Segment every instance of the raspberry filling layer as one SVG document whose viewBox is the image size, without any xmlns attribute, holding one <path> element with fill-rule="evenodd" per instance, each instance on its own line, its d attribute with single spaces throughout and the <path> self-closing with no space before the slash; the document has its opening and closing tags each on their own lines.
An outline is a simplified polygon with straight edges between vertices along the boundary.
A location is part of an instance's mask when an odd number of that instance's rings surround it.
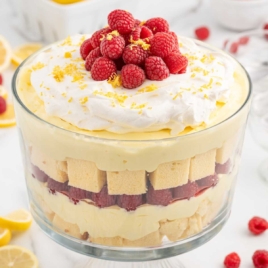
<svg viewBox="0 0 268 268">
<path fill-rule="evenodd" d="M 146 189 L 148 189 L 146 194 L 134 195 L 109 195 L 107 185 L 105 185 L 99 193 L 95 193 L 71 186 L 68 185 L 68 181 L 64 183 L 59 182 L 54 180 L 47 175 L 36 166 L 32 165 L 32 176 L 41 182 L 45 183 L 46 182 L 51 194 L 55 194 L 59 192 L 66 195 L 74 204 L 78 204 L 80 200 L 90 200 L 97 206 L 101 208 L 109 207 L 115 205 L 130 211 L 136 210 L 136 208 L 144 204 L 167 206 L 167 205 L 178 200 L 189 199 L 192 197 L 200 195 L 207 189 L 216 186 L 219 180 L 218 174 L 211 175 L 193 182 L 189 182 L 184 185 L 169 189 L 155 190 L 149 181 Z M 229 173 L 231 165 L 229 159 L 224 165 L 216 164 L 215 170 L 221 171 L 221 174 L 225 174 Z"/>
</svg>

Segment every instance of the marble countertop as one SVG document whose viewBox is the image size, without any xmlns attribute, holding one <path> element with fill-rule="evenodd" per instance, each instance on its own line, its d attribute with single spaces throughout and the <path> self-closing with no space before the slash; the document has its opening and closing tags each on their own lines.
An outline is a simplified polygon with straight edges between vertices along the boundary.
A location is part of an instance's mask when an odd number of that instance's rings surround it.
<svg viewBox="0 0 268 268">
<path fill-rule="evenodd" d="M 268 218 L 268 183 L 266 183 L 258 176 L 258 166 L 265 157 L 268 157 L 268 153 L 262 150 L 254 141 L 248 129 L 247 128 L 241 165 L 231 216 L 225 227 L 216 237 L 206 244 L 199 248 L 177 257 L 184 263 L 186 268 L 190 267 L 201 268 L 213 267 L 211 268 L 223 267 L 222 263 L 225 256 L 230 252 L 235 251 L 239 253 L 242 259 L 242 268 L 248 268 L 252 267 L 251 256 L 256 249 L 268 249 L 268 233 L 258 237 L 253 237 L 247 230 L 247 226 L 248 220 L 253 216 L 258 215 Z M 0 129 L 0 214 L 4 214 L 11 211 L 22 207 L 28 208 L 27 192 L 24 181 L 24 176 L 17 131 L 15 127 L 7 129 Z M 71 268 L 76 267 L 76 263 L 87 259 L 87 257 L 73 252 L 57 244 L 48 238 L 34 222 L 32 227 L 25 233 L 15 235 L 12 240 L 11 244 L 21 245 L 33 251 L 37 256 L 40 263 L 40 268 Z M 221 47 L 225 39 L 235 34 L 234 33 L 222 28 L 213 20 L 209 6 L 206 0 L 197 8 L 190 11 L 183 16 L 178 18 L 172 29 L 182 35 L 193 36 L 193 32 L 196 26 L 205 25 L 210 27 L 212 34 L 208 42 L 216 46 Z M 4 35 L 10 42 L 12 47 L 27 42 L 24 36 L 20 35 L 16 29 L 16 20 L 11 19 L 13 13 L 8 4 L 8 0 L 1 0 L 0 5 L 0 35 Z M 12 71 L 4 72 L 5 86 L 10 89 L 10 84 Z"/>
</svg>

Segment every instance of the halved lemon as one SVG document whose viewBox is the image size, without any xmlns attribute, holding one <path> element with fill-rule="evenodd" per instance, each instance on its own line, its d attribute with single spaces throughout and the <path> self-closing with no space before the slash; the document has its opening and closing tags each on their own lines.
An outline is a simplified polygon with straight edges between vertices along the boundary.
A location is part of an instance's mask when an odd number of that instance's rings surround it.
<svg viewBox="0 0 268 268">
<path fill-rule="evenodd" d="M 0 247 L 7 245 L 10 241 L 11 237 L 11 233 L 9 229 L 6 229 L 0 228 Z"/>
<path fill-rule="evenodd" d="M 72 4 L 77 2 L 81 2 L 84 0 L 51 0 L 59 4 Z"/>
<path fill-rule="evenodd" d="M 18 231 L 22 231 L 27 230 L 30 226 L 32 222 L 32 218 L 31 213 L 23 209 L 19 209 L 21 210 L 17 210 L 5 216 L 0 217 L 0 226 L 3 228 L 7 228 L 11 230 Z"/>
<path fill-rule="evenodd" d="M 3 268 L 37 268 L 38 266 L 38 261 L 36 256 L 30 251 L 29 250 L 19 246 L 12 245 L 8 245 L 0 248 L 0 267 Z"/>
<path fill-rule="evenodd" d="M 6 101 L 8 97 L 8 92 L 7 91 L 4 87 L 0 85 L 0 96 L 4 98 Z"/>
<path fill-rule="evenodd" d="M 8 42 L 4 37 L 0 35 L 0 73 L 7 69 L 10 63 L 11 55 L 12 55 L 11 48 Z"/>
<path fill-rule="evenodd" d="M 14 108 L 13 104 L 8 104 L 7 106 L 7 110 L 2 114 L 0 114 L 0 128 L 3 127 L 8 127 L 12 126 L 16 124 Z M 0 218 L 0 223 L 1 221 L 1 216 Z M 0 225 L 1 227 L 1 223 Z"/>
<path fill-rule="evenodd" d="M 22 45 L 15 48 L 13 51 L 11 59 L 12 63 L 17 66 L 19 65 L 27 58 L 37 51 L 42 48 L 42 44 L 38 43 L 28 43 L 23 45 Z"/>
</svg>

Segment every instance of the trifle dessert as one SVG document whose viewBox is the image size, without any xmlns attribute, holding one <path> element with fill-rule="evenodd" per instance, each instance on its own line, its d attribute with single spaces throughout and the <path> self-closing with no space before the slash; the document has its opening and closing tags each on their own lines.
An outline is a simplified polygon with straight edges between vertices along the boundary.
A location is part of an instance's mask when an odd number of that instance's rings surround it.
<svg viewBox="0 0 268 268">
<path fill-rule="evenodd" d="M 173 245 L 215 227 L 228 217 L 238 168 L 245 124 L 249 108 L 250 84 L 244 69 L 228 55 L 203 43 L 180 36 L 170 30 L 168 22 L 162 18 L 154 18 L 143 21 L 136 20 L 128 11 L 114 10 L 108 16 L 108 26 L 90 35 L 79 35 L 71 36 L 40 51 L 21 66 L 14 78 L 14 92 L 16 100 L 16 111 L 25 161 L 25 172 L 32 210 L 35 218 L 54 232 L 91 246 L 136 247 L 159 247 Z"/>
</svg>

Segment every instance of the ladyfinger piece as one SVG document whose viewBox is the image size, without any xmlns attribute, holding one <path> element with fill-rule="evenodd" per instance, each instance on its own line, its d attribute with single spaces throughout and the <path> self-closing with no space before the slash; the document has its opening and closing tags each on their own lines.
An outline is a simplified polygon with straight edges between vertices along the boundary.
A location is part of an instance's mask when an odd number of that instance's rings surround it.
<svg viewBox="0 0 268 268">
<path fill-rule="evenodd" d="M 215 172 L 216 149 L 214 149 L 202 154 L 197 155 L 192 158 L 191 157 L 190 168 L 190 172 L 189 177 L 190 181 L 195 181 L 199 179 L 201 179 L 214 174 Z"/>
<path fill-rule="evenodd" d="M 68 185 L 78 188 L 82 189 L 96 193 L 99 193 L 106 182 L 106 173 L 103 171 L 99 170 L 95 164 L 96 163 L 90 162 L 92 161 L 79 160 L 71 158 L 67 158 L 67 165 L 69 181 Z"/>
<path fill-rule="evenodd" d="M 157 190 L 172 188 L 185 184 L 188 182 L 189 171 L 190 163 L 190 159 L 186 159 L 188 160 L 175 161 L 167 163 L 160 164 L 158 167 L 154 172 L 150 173 L 149 179 L 154 189 Z"/>
<path fill-rule="evenodd" d="M 123 194 L 130 195 L 137 195 L 141 194 L 146 193 L 146 174 L 145 170 L 137 171 L 130 171 L 124 170 L 126 171 L 111 172 L 107 172 L 107 178 L 108 190 L 109 194 L 114 195 L 119 195 Z"/>
</svg>

